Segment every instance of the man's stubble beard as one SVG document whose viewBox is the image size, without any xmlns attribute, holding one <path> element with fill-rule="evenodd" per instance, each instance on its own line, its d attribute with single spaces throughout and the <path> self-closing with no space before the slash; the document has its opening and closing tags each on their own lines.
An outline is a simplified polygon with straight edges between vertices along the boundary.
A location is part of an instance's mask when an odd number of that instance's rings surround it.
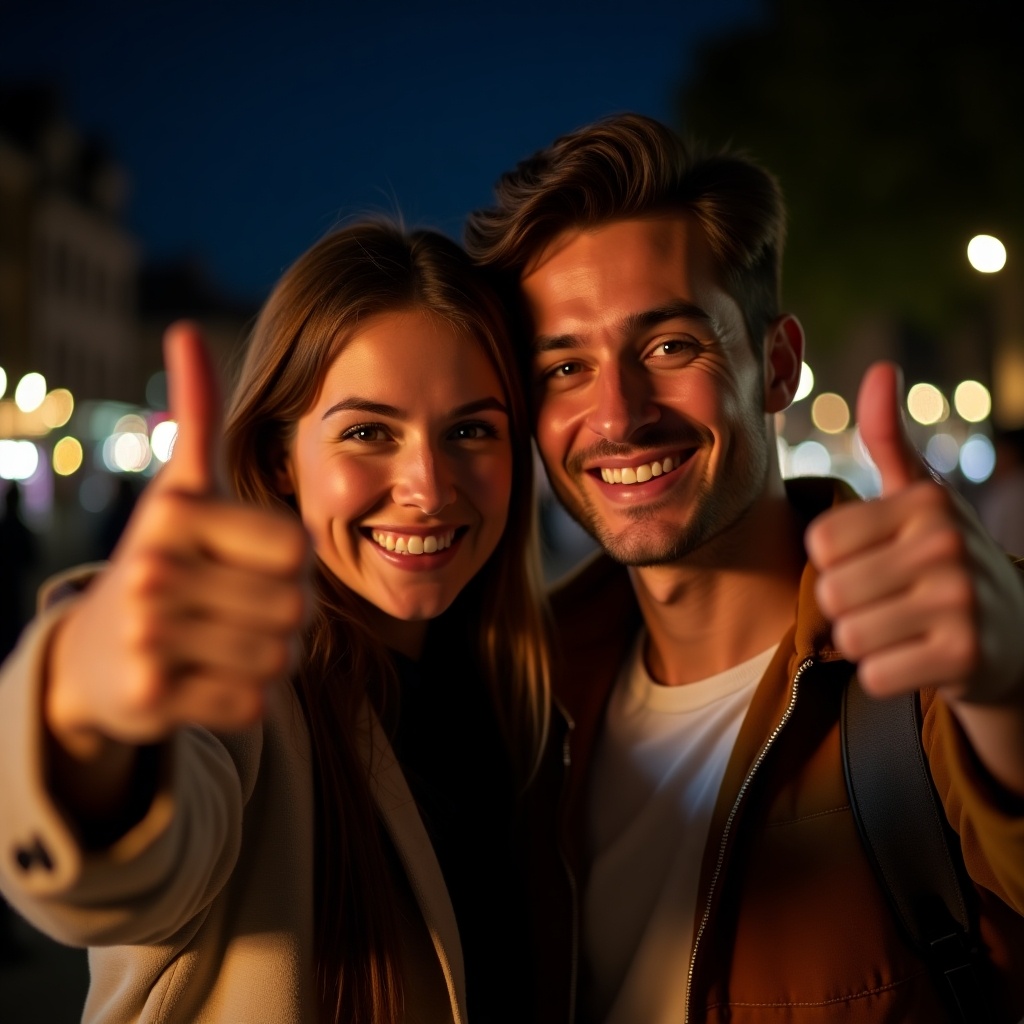
<svg viewBox="0 0 1024 1024">
<path fill-rule="evenodd" d="M 653 537 L 654 528 L 645 530 L 643 523 L 656 523 L 662 513 L 673 508 L 674 503 L 671 499 L 637 508 L 622 509 L 622 514 L 633 523 L 618 535 L 604 527 L 599 516 L 581 486 L 569 493 L 559 484 L 551 482 L 556 495 L 567 512 L 601 547 L 614 560 L 626 566 L 645 567 L 671 564 L 682 560 L 713 541 L 745 516 L 764 491 L 768 472 L 768 437 L 758 437 L 758 442 L 748 449 L 742 470 L 744 486 L 714 488 L 707 477 L 701 480 L 697 493 L 689 503 L 689 515 L 676 529 L 660 528 Z"/>
</svg>

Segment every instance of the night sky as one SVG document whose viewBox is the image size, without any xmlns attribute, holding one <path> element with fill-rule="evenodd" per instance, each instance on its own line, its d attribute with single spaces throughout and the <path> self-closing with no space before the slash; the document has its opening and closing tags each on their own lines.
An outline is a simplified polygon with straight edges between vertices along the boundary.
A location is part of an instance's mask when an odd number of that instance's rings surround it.
<svg viewBox="0 0 1024 1024">
<path fill-rule="evenodd" d="M 402 213 L 408 225 L 430 224 L 458 238 L 466 212 L 490 199 L 492 183 L 501 172 L 564 132 L 612 111 L 634 110 L 674 122 L 674 95 L 702 42 L 762 17 L 761 0 L 589 0 L 522 3 L 507 7 L 463 0 L 377 3 L 365 6 L 298 0 L 247 4 L 246 14 L 215 1 L 58 3 L 50 0 L 3 0 L 0 4 L 0 81 L 49 80 L 61 86 L 72 123 L 103 140 L 132 178 L 128 220 L 151 259 L 196 255 L 223 287 L 241 297 L 260 299 L 286 265 L 340 219 L 365 211 Z"/>
</svg>

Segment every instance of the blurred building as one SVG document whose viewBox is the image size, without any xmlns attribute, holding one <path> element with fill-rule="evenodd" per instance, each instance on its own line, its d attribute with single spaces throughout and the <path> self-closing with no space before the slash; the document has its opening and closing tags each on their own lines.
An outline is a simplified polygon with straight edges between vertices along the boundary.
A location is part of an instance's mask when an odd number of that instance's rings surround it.
<svg viewBox="0 0 1024 1024">
<path fill-rule="evenodd" d="M 122 221 L 129 184 L 127 174 L 97 140 L 87 137 L 69 122 L 54 88 L 42 87 L 0 87 L 0 361 L 11 387 L 27 372 L 40 372 L 50 385 L 70 388 L 79 400 L 140 398 L 144 372 L 138 347 L 137 287 L 141 246 Z"/>
</svg>

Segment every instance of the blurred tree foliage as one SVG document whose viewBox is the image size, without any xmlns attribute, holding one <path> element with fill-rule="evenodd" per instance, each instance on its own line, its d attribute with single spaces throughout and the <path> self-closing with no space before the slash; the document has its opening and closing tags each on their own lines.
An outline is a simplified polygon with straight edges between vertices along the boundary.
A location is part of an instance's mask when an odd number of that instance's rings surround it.
<svg viewBox="0 0 1024 1024">
<path fill-rule="evenodd" d="M 786 305 L 802 315 L 819 350 L 839 341 L 853 320 L 881 312 L 930 333 L 941 333 L 979 311 L 987 284 L 966 262 L 965 243 L 977 232 L 996 234 L 1006 242 L 1010 260 L 1024 252 L 1024 61 L 1011 3 L 984 1 L 950 6 L 909 0 L 767 0 L 765 20 L 753 28 L 713 43 L 701 53 L 692 76 L 680 90 L 678 107 L 683 131 L 699 139 L 744 150 L 778 174 L 788 199 L 790 218 L 784 285 Z"/>
</svg>

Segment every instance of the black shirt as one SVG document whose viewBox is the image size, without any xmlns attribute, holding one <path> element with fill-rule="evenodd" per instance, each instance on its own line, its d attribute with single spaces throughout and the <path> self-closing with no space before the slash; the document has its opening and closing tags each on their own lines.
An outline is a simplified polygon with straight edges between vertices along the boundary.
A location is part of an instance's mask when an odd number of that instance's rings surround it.
<svg viewBox="0 0 1024 1024">
<path fill-rule="evenodd" d="M 519 1024 L 533 1019 L 532 953 L 530 946 L 523 855 L 517 825 L 517 783 L 487 685 L 469 657 L 452 657 L 450 649 L 438 658 L 428 654 L 417 664 L 395 653 L 394 658 L 400 681 L 400 702 L 392 744 L 434 847 L 451 898 L 460 933 L 466 970 L 468 1011 L 471 1021 Z"/>
</svg>

